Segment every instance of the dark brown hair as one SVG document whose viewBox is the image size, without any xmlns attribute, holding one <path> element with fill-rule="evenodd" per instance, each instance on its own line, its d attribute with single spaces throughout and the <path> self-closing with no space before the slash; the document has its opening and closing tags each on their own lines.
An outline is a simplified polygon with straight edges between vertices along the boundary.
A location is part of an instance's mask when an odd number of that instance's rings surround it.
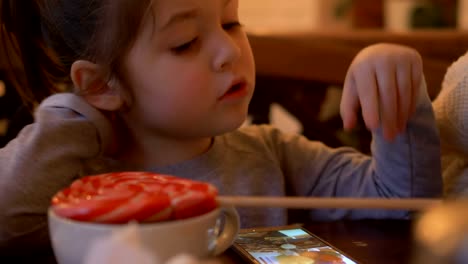
<svg viewBox="0 0 468 264">
<path fill-rule="evenodd" d="M 11 72 L 15 74 L 15 68 L 19 67 L 25 78 L 20 78 L 17 74 L 13 75 L 17 90 L 25 103 L 30 107 L 50 95 L 59 91 L 59 83 L 71 84 L 69 74 L 72 63 L 79 59 L 85 59 L 100 64 L 106 73 L 119 75 L 121 60 L 132 44 L 149 7 L 152 0 L 0 0 L 0 15 L 0 37 L 3 47 L 13 47 L 14 54 L 7 55 Z"/>
</svg>

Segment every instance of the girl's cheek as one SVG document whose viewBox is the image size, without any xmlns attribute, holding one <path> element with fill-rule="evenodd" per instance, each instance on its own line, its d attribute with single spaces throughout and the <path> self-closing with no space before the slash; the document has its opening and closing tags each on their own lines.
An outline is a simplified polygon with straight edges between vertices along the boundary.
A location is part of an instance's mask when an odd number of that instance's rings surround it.
<svg viewBox="0 0 468 264">
<path fill-rule="evenodd" d="M 195 71 L 182 75 L 179 80 L 184 87 L 191 91 L 200 91 L 200 90 L 208 88 L 209 76 L 199 71 Z M 178 77 L 176 76 L 176 78 L 180 78 Z"/>
</svg>

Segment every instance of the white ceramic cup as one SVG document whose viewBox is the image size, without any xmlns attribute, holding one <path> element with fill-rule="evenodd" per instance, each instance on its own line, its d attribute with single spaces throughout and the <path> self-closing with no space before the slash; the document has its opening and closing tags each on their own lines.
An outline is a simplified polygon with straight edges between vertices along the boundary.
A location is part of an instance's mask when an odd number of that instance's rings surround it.
<svg viewBox="0 0 468 264">
<path fill-rule="evenodd" d="M 239 217 L 236 210 L 232 207 L 228 208 L 218 208 L 208 213 L 198 216 L 182 220 L 154 223 L 146 223 L 138 225 L 138 229 L 142 244 L 146 249 L 154 255 L 155 259 L 164 261 L 176 255 L 184 253 L 201 258 L 215 256 L 223 252 L 231 246 L 237 236 L 239 229 Z M 49 234 L 56 259 L 59 264 L 83 264 L 84 259 L 90 249 L 90 246 L 95 239 L 102 238 L 109 236 L 117 229 L 126 225 L 93 223 L 76 221 L 61 217 L 55 214 L 51 208 L 48 213 Z"/>
</svg>

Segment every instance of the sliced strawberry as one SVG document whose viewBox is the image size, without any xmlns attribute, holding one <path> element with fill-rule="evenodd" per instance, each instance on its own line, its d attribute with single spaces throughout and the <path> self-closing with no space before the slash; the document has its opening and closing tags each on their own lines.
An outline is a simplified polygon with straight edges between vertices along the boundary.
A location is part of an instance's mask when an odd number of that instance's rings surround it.
<svg viewBox="0 0 468 264">
<path fill-rule="evenodd" d="M 175 177 L 176 176 L 158 174 L 146 172 L 121 172 L 117 173 L 109 173 L 84 177 L 73 182 L 70 186 L 57 193 L 52 199 L 52 208 L 58 215 L 76 220 L 109 223 L 123 223 L 134 220 L 139 222 L 158 221 L 187 218 L 203 214 L 212 210 L 218 206 L 216 200 L 217 190 L 213 185 Z"/>
</svg>

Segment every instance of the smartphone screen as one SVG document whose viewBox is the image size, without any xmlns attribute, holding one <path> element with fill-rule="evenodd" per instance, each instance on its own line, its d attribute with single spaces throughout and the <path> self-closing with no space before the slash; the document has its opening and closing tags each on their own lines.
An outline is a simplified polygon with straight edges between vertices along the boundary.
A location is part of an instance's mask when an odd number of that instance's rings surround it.
<svg viewBox="0 0 468 264">
<path fill-rule="evenodd" d="M 306 230 L 299 226 L 293 227 L 270 228 L 256 229 L 245 229 L 240 232 L 234 244 L 234 249 L 246 259 L 252 263 L 263 264 L 285 264 L 289 263 L 320 264 L 341 264 L 358 263 L 346 256 L 340 251 Z"/>
</svg>

